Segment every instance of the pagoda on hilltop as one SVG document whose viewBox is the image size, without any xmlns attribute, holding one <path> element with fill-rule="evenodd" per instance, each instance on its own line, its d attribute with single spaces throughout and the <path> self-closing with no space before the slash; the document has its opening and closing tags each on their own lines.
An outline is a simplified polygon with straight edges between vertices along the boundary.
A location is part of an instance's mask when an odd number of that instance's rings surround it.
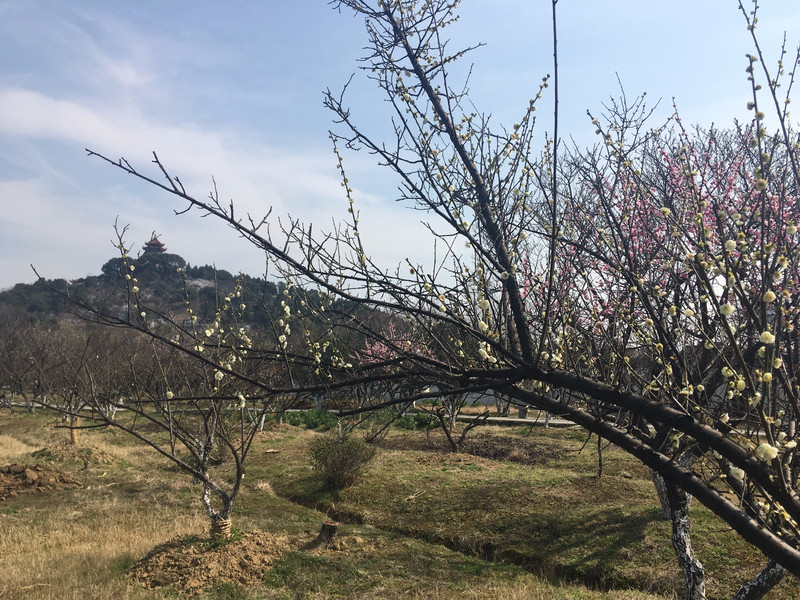
<svg viewBox="0 0 800 600">
<path fill-rule="evenodd" d="M 144 244 L 143 249 L 143 254 L 161 254 L 165 252 L 166 248 L 162 242 L 160 241 L 155 233 L 153 233 L 151 238 L 148 242 Z"/>
</svg>

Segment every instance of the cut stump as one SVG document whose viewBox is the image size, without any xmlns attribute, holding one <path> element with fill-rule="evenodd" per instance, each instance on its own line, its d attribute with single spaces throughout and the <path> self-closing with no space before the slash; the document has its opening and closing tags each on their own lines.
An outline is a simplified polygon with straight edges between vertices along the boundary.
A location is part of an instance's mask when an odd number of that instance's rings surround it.
<svg viewBox="0 0 800 600">
<path fill-rule="evenodd" d="M 320 531 L 315 539 L 303 546 L 302 550 L 311 550 L 323 546 L 327 548 L 331 547 L 334 543 L 335 538 L 337 534 L 339 523 L 332 521 L 325 521 L 322 525 Z"/>
</svg>

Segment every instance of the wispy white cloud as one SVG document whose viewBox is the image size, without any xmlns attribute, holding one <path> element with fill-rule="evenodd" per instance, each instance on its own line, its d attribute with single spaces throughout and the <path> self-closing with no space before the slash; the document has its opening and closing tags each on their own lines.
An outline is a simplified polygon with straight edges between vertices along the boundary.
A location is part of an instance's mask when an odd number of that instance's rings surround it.
<svg viewBox="0 0 800 600">
<path fill-rule="evenodd" d="M 234 201 L 238 215 L 248 213 L 257 218 L 272 210 L 274 219 L 288 214 L 317 226 L 317 230 L 330 228 L 331 221 L 346 216 L 346 203 L 330 152 L 297 154 L 243 139 L 228 132 L 205 130 L 194 124 L 163 124 L 150 119 L 137 110 L 94 109 L 72 101 L 53 98 L 28 90 L 0 90 L 0 133 L 9 139 L 36 140 L 67 145 L 77 150 L 84 145 L 113 159 L 123 154 L 142 171 L 158 180 L 160 173 L 149 161 L 155 148 L 173 175 L 178 175 L 192 195 L 205 197 L 212 187 L 212 174 L 223 202 Z M 52 175 L 25 181 L 13 181 L 0 183 L 0 198 L 26 198 L 5 215 L 6 225 L 21 233 L 15 243 L 18 252 L 30 255 L 29 261 L 46 266 L 47 276 L 55 276 L 63 270 L 77 276 L 92 269 L 99 270 L 98 257 L 109 258 L 111 225 L 118 214 L 121 223 L 131 225 L 131 235 L 142 241 L 153 229 L 165 234 L 171 248 L 193 262 L 215 262 L 231 270 L 260 270 L 263 260 L 258 252 L 221 241 L 232 234 L 219 223 L 201 222 L 189 215 L 177 223 L 172 210 L 184 208 L 179 200 L 130 180 L 120 171 L 116 173 L 119 183 L 107 183 L 114 177 L 102 177 L 106 183 L 99 188 L 90 181 L 100 167 L 112 172 L 113 168 L 99 163 L 71 176 L 86 183 L 68 194 L 52 186 Z M 407 229 L 402 237 L 393 235 L 403 217 L 400 207 L 374 207 L 366 240 L 375 259 L 392 264 L 402 259 L 400 242 L 407 243 L 410 237 L 424 235 L 421 229 Z M 3 283 L 32 278 L 26 267 L 22 279 L 18 268 L 5 272 L 16 278 Z M 46 245 L 33 231 L 48 232 Z M 76 272 L 66 267 L 72 263 L 85 265 Z M 82 196 L 89 190 L 103 201 Z M 355 191 L 359 197 L 369 199 L 368 194 Z"/>
<path fill-rule="evenodd" d="M 264 260 L 219 223 L 190 214 L 176 219 L 172 210 L 182 207 L 175 199 L 83 155 L 86 146 L 115 158 L 123 155 L 139 168 L 158 174 L 149 161 L 153 150 L 192 193 L 205 197 L 216 178 L 221 198 L 235 200 L 240 213 L 265 214 L 272 206 L 274 218 L 290 213 L 325 230 L 347 207 L 325 133 L 331 121 L 321 106 L 321 89 L 339 86 L 355 68 L 365 39 L 359 20 L 337 15 L 320 2 L 251 3 L 232 10 L 226 5 L 202 0 L 190 6 L 146 0 L 126 3 L 0 0 L 0 55 L 7 57 L 0 69 L 0 286 L 31 280 L 28 262 L 37 263 L 48 276 L 78 277 L 97 270 L 110 255 L 113 219 L 131 225 L 130 239 L 140 245 L 153 229 L 162 234 L 168 247 L 194 263 L 216 262 L 220 267 L 258 272 Z M 628 93 L 677 99 L 691 121 L 727 123 L 744 105 L 742 54 L 750 46 L 735 6 L 679 0 L 642 10 L 640 1 L 621 0 L 616 12 L 593 0 L 561 3 L 562 132 L 590 132 L 581 142 L 592 143 L 591 128 L 584 128 L 586 108 L 596 109 L 617 89 L 614 74 L 619 72 Z M 454 47 L 485 40 L 489 45 L 473 55 L 476 65 L 471 91 L 480 110 L 493 112 L 501 122 L 516 121 L 542 76 L 551 71 L 547 14 L 528 0 L 464 5 L 464 19 L 452 30 Z M 386 174 L 369 167 L 374 162 L 362 153 L 346 158 L 358 202 L 368 253 L 390 266 L 409 254 L 422 261 L 431 252 L 419 220 L 423 215 L 393 204 L 393 183 Z M 762 9 L 761 31 L 774 53 L 780 29 L 788 27 L 790 43 L 799 39 L 800 19 L 793 0 L 775 0 Z M 385 107 L 362 77 L 350 99 L 356 116 L 370 130 L 386 131 Z M 547 129 L 546 96 L 540 129 Z"/>
</svg>

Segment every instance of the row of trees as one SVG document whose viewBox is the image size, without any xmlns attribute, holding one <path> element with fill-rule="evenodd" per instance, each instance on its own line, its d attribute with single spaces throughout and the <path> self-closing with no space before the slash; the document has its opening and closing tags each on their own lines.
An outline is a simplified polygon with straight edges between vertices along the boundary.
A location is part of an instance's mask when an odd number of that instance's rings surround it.
<svg viewBox="0 0 800 600">
<path fill-rule="evenodd" d="M 31 323 L 26 314 L 5 312 L 0 317 L 0 385 L 4 395 L 1 403 L 12 410 L 48 408 L 64 415 L 60 426 L 68 430 L 71 444 L 78 444 L 81 429 L 110 425 L 135 437 L 178 465 L 202 484 L 201 498 L 210 520 L 213 536 L 227 535 L 230 530 L 230 514 L 245 473 L 245 462 L 254 435 L 263 425 L 266 412 L 286 410 L 296 397 L 269 398 L 259 394 L 258 386 L 246 386 L 240 380 L 235 386 L 210 365 L 193 359 L 177 348 L 184 341 L 177 337 L 170 345 L 152 337 L 80 321 L 62 320 L 54 324 Z M 232 353 L 209 340 L 203 348 L 212 363 L 229 364 L 242 358 L 247 349 Z M 256 358 L 239 369 L 242 376 L 267 375 Z M 197 332 L 196 340 L 211 336 Z"/>
<path fill-rule="evenodd" d="M 133 329 L 184 354 L 218 381 L 230 382 L 243 412 L 257 401 L 307 394 L 360 397 L 350 414 L 408 403 L 436 393 L 445 399 L 490 392 L 514 402 L 561 415 L 634 455 L 661 479 L 673 525 L 674 546 L 686 576 L 687 598 L 705 597 L 704 573 L 690 546 L 688 498 L 694 496 L 768 557 L 764 571 L 740 590 L 738 598 L 758 598 L 788 571 L 800 577 L 800 509 L 797 444 L 800 279 L 797 135 L 790 129 L 787 108 L 795 67 L 784 73 L 783 55 L 776 73 L 765 63 L 755 33 L 756 12 L 739 4 L 754 40 L 754 54 L 748 57 L 752 118 L 728 131 L 685 128 L 676 114 L 667 124 L 651 128 L 643 99 L 619 98 L 591 122 L 599 137 L 596 147 L 567 149 L 558 139 L 557 121 L 541 152 L 535 149 L 533 110 L 550 83 L 547 78 L 513 127 L 496 127 L 468 103 L 465 81 L 455 82 L 449 68 L 469 50 L 450 52 L 442 32 L 457 18 L 455 3 L 442 1 L 343 1 L 334 3 L 363 17 L 369 42 L 364 71 L 386 95 L 394 136 L 380 141 L 359 126 L 345 103 L 345 95 L 328 92 L 324 98 L 338 125 L 331 137 L 353 219 L 322 236 L 296 220 L 267 230 L 258 220 L 240 218 L 214 195 L 205 200 L 192 196 L 155 156 L 158 175 L 142 173 L 125 160 L 108 162 L 175 195 L 203 214 L 217 217 L 266 254 L 270 268 L 286 282 L 283 314 L 257 343 L 218 323 L 207 336 L 168 320 L 186 336 L 166 332 L 137 317 L 150 310 L 134 282 L 127 281 L 132 317 L 122 321 L 94 311 L 97 320 Z M 408 264 L 389 272 L 373 262 L 359 232 L 358 205 L 344 168 L 345 149 L 366 150 L 398 177 L 400 198 L 422 212 L 436 244 L 431 265 Z M 202 400 L 215 407 L 219 389 Z M 202 470 L 184 462 L 184 468 L 202 478 Z"/>
</svg>

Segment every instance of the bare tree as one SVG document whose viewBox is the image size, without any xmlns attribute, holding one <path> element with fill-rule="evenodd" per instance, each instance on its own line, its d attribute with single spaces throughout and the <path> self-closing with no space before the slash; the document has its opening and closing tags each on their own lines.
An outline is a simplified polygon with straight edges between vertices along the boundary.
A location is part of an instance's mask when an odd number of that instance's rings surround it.
<svg viewBox="0 0 800 600">
<path fill-rule="evenodd" d="M 231 530 L 231 513 L 246 471 L 246 462 L 254 436 L 263 426 L 265 414 L 282 401 L 258 382 L 257 377 L 273 378 L 272 384 L 282 377 L 271 365 L 271 358 L 280 354 L 280 348 L 271 350 L 263 345 L 256 349 L 241 319 L 244 308 L 241 285 L 222 297 L 215 313 L 202 323 L 188 300 L 183 315 L 144 307 L 140 299 L 145 296 L 119 232 L 119 244 L 128 298 L 128 310 L 107 314 L 81 299 L 69 298 L 74 312 L 85 322 L 83 338 L 76 338 L 76 347 L 91 349 L 88 360 L 64 362 L 69 374 L 61 378 L 68 383 L 39 403 L 69 417 L 73 431 L 78 431 L 77 419 L 82 419 L 86 427 L 114 426 L 147 444 L 202 484 L 201 501 L 209 518 L 211 537 L 228 537 Z"/>
</svg>

